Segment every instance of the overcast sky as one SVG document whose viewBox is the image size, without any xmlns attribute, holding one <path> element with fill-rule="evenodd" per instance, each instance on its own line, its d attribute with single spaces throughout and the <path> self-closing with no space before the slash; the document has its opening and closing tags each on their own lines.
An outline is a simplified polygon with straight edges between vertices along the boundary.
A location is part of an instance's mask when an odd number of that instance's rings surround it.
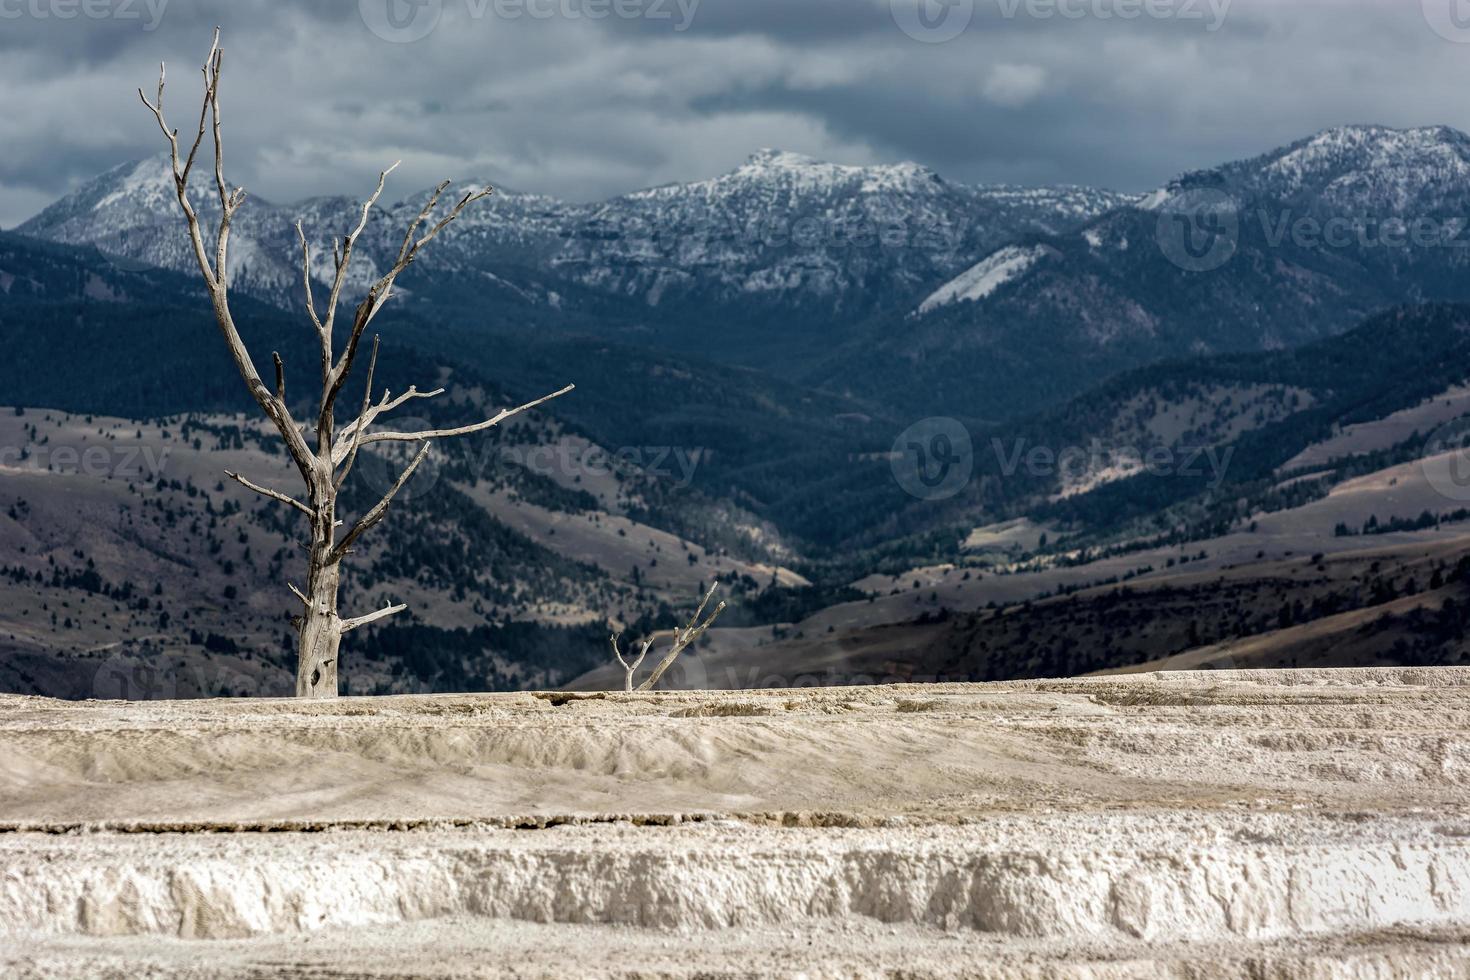
<svg viewBox="0 0 1470 980">
<path fill-rule="evenodd" d="M 1470 22 L 1450 18 L 1464 0 L 650 0 L 228 0 L 0 0 L 0 81 L 7 103 L 0 124 L 0 224 L 9 228 L 98 171 L 159 150 L 161 137 L 135 96 L 138 85 L 153 87 L 160 58 L 171 67 L 167 110 L 178 127 L 197 117 L 198 67 L 216 22 L 223 27 L 227 57 L 223 90 L 230 179 L 278 202 L 331 191 L 357 194 L 384 163 L 403 157 L 395 188 L 401 194 L 442 177 L 495 179 L 511 187 L 584 200 L 730 170 L 757 148 L 772 146 L 849 164 L 917 160 L 958 181 L 1093 184 L 1124 190 L 1145 190 L 1184 170 L 1258 153 L 1329 126 L 1353 122 L 1470 127 Z"/>
</svg>

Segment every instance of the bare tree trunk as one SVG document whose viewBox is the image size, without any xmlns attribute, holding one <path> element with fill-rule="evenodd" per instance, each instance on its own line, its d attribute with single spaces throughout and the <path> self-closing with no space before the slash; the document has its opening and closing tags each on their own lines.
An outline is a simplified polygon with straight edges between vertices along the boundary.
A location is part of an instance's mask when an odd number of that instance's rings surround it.
<svg viewBox="0 0 1470 980">
<path fill-rule="evenodd" d="M 197 131 L 186 153 L 182 153 L 178 131 L 167 124 L 163 111 L 165 75 L 161 65 L 155 100 L 138 91 L 169 144 L 172 176 L 194 254 L 209 293 L 217 325 L 251 395 L 279 432 L 304 484 L 309 502 L 227 471 L 229 477 L 249 489 L 297 511 L 311 521 L 310 565 L 306 593 L 290 585 L 304 612 L 293 620 L 299 631 L 297 697 L 330 698 L 338 696 L 338 653 L 343 634 L 403 612 L 408 607 L 390 603 L 373 612 L 343 621 L 337 609 L 342 563 L 360 537 L 382 520 L 390 504 L 428 454 L 433 440 L 480 433 L 572 390 L 572 386 L 472 425 L 421 431 L 370 430 L 385 415 L 411 401 L 442 396 L 444 389 L 422 392 L 412 386 L 395 398 L 387 391 L 374 403 L 372 385 L 379 345 L 374 335 L 360 414 L 343 428 L 336 425 L 335 407 L 355 363 L 368 327 L 392 295 L 396 278 L 413 263 L 419 252 L 470 205 L 491 195 L 491 188 L 467 192 L 435 222 L 439 202 L 451 182 L 441 182 L 409 226 L 392 266 L 372 284 L 353 314 L 344 350 L 334 351 L 337 311 L 357 243 L 396 163 L 382 172 L 354 230 L 334 240 L 333 269 L 325 308 L 319 310 L 314 291 L 310 249 L 304 228 L 298 223 L 306 311 L 321 348 L 321 396 L 315 412 L 316 450 L 308 445 L 304 425 L 294 417 L 287 401 L 285 367 L 279 355 L 274 355 L 274 390 L 262 379 L 236 326 L 229 306 L 228 249 L 232 220 L 246 197 L 242 187 L 231 191 L 225 182 L 219 84 L 223 56 L 218 28 L 203 68 L 205 91 Z M 383 498 L 338 538 L 336 514 L 339 494 L 361 448 L 381 442 L 418 443 L 420 449 Z M 220 211 L 212 257 L 188 190 L 189 177 L 206 134 L 212 134 L 215 185 Z"/>
<path fill-rule="evenodd" d="M 342 635 L 342 622 L 338 614 L 338 594 L 340 582 L 340 564 L 324 561 L 315 552 L 312 557 L 312 570 L 307 592 L 308 601 L 301 622 L 298 640 L 298 660 L 296 696 L 306 698 L 332 698 L 338 695 L 338 653 Z"/>
</svg>

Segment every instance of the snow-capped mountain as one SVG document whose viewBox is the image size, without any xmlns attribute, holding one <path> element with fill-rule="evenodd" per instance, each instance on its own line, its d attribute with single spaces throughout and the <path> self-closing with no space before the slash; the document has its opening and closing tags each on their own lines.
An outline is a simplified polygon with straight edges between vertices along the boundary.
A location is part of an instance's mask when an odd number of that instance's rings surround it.
<svg viewBox="0 0 1470 980">
<path fill-rule="evenodd" d="M 660 307 L 769 304 L 847 318 L 906 303 L 1017 235 L 1061 232 L 1130 199 L 1087 188 L 974 187 L 953 183 L 918 165 L 843 166 L 775 150 L 762 150 L 733 172 L 708 180 L 653 188 L 594 204 L 575 204 L 540 195 L 501 192 L 467 215 L 439 243 L 430 277 L 407 282 L 409 289 L 493 289 L 496 299 L 555 308 L 570 292 L 618 298 L 649 317 Z M 73 244 L 92 244 L 121 260 L 190 271 L 195 261 L 181 230 L 166 161 L 160 157 L 120 166 L 88 183 L 20 227 L 20 233 Z M 282 207 L 253 198 L 236 219 L 231 273 L 237 286 L 285 306 L 296 302 L 300 287 L 295 222 L 301 219 L 315 250 L 314 275 L 323 280 L 329 275 L 331 238 L 352 225 L 358 204 L 348 197 L 330 197 Z M 355 278 L 366 282 L 396 248 L 404 225 L 428 192 L 418 192 L 373 214 Z M 219 212 L 202 181 L 192 195 L 206 221 Z"/>
<path fill-rule="evenodd" d="M 874 331 L 822 366 L 820 377 L 830 384 L 891 376 L 894 362 L 913 366 L 884 395 L 907 400 L 916 410 L 960 403 L 985 416 L 1039 406 L 1115 372 L 1168 357 L 1292 347 L 1341 332 L 1376 311 L 1408 302 L 1470 299 L 1470 137 L 1447 127 L 1401 130 L 1378 127 L 1334 128 L 1253 159 L 1183 175 L 1145 198 L 1108 211 L 1061 234 L 1024 237 L 985 256 L 916 304 L 902 331 Z"/>
<path fill-rule="evenodd" d="M 181 221 L 167 157 L 159 156 L 125 164 L 96 177 L 16 229 L 19 233 L 69 244 L 92 244 L 119 264 L 155 266 L 192 274 L 198 268 Z M 312 244 L 312 276 L 323 284 L 332 278 L 332 240 L 348 232 L 360 217 L 361 201 L 334 195 L 283 206 L 252 196 L 237 214 L 232 234 L 229 271 L 234 287 L 293 310 L 300 301 L 301 276 L 297 221 Z M 436 262 L 444 271 L 472 271 L 506 262 L 508 254 L 529 265 L 544 261 L 563 239 L 567 207 L 558 201 L 534 195 L 500 193 L 469 214 L 442 244 Z M 397 249 L 408 222 L 427 199 L 428 190 L 373 211 L 353 263 L 349 285 L 361 288 L 372 281 Z M 218 221 L 219 206 L 207 173 L 190 181 L 191 201 L 207 226 Z"/>
<path fill-rule="evenodd" d="M 639 299 L 654 307 L 678 298 L 703 303 L 763 298 L 826 307 L 853 315 L 890 304 L 962 268 L 991 249 L 1021 234 L 1058 232 L 1125 202 L 1125 197 L 1085 188 L 1024 189 L 970 186 L 948 182 L 930 169 L 912 163 L 869 167 L 842 166 L 774 150 L 762 150 L 733 172 L 711 180 L 654 188 L 610 201 L 589 214 L 553 261 L 556 268 L 582 284 Z"/>
<path fill-rule="evenodd" d="M 92 244 L 121 264 L 159 267 L 188 272 L 196 268 L 193 252 L 181 227 L 173 183 L 165 156 L 121 165 L 95 178 L 17 229 L 23 234 L 69 244 Z M 250 289 L 264 292 L 283 288 L 294 279 L 300 281 L 299 265 L 292 273 L 291 256 L 275 247 L 293 230 L 290 222 L 276 209 L 261 201 L 240 211 L 232 238 L 231 274 Z M 209 185 L 196 179 L 190 198 L 204 221 L 212 225 L 219 217 L 218 199 L 206 191 Z"/>
<path fill-rule="evenodd" d="M 1463 205 L 1470 182 L 1470 136 L 1447 126 L 1401 130 L 1372 126 L 1352 126 L 1330 129 L 1259 158 L 1222 167 L 1217 172 L 1224 182 L 1247 194 L 1289 202 L 1302 199 L 1331 208 L 1364 207 L 1376 212 L 1433 212 L 1442 207 Z"/>
<path fill-rule="evenodd" d="M 1115 372 L 1172 356 L 1279 349 L 1334 335 L 1380 309 L 1408 302 L 1470 299 L 1470 137 L 1446 127 L 1406 130 L 1362 126 L 1331 129 L 1261 156 L 1183 175 L 1148 196 L 1129 197 L 1083 188 L 978 187 L 949 181 L 921 165 L 847 166 L 765 149 L 732 171 L 712 179 L 658 187 L 587 205 L 506 190 L 465 216 L 403 284 L 404 299 L 437 323 L 593 332 L 636 346 L 752 365 L 793 380 L 928 414 L 1010 415 L 1052 403 Z M 99 247 L 117 261 L 193 269 L 162 158 L 154 158 L 102 174 L 21 227 L 22 234 Z M 301 290 L 294 222 L 300 217 L 314 246 L 316 277 L 326 278 L 330 240 L 356 221 L 357 200 L 334 196 L 281 207 L 254 198 L 240 214 L 231 266 L 238 287 L 294 310 Z M 376 212 L 362 245 L 359 283 L 382 267 L 426 192 L 418 191 Z M 194 197 L 206 217 L 216 211 L 202 185 Z"/>
</svg>

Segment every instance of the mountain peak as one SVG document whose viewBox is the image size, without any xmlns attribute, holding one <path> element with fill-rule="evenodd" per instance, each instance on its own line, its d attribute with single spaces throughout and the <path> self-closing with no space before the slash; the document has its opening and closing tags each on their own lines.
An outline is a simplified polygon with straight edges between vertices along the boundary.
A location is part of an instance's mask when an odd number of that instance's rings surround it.
<svg viewBox="0 0 1470 980">
<path fill-rule="evenodd" d="M 1301 141 L 1295 145 L 1309 144 L 1322 145 L 1356 144 L 1377 141 L 1403 142 L 1425 144 L 1452 142 L 1464 142 L 1467 138 L 1465 134 L 1447 125 L 1400 128 L 1374 124 L 1348 124 L 1325 128 L 1316 134 Z"/>
<path fill-rule="evenodd" d="M 823 161 L 804 154 L 773 148 L 761 148 L 747 157 L 745 167 L 774 168 L 802 168 L 822 165 Z"/>
<path fill-rule="evenodd" d="M 1288 161 L 1287 166 L 1297 163 L 1313 166 L 1331 166 L 1356 159 L 1380 165 L 1386 162 L 1403 161 L 1423 162 L 1434 157 L 1462 156 L 1470 152 L 1470 137 L 1449 126 L 1398 128 L 1376 125 L 1344 125 L 1328 128 L 1267 155 L 1262 161 Z"/>
<path fill-rule="evenodd" d="M 1402 207 L 1409 200 L 1427 194 L 1437 196 L 1450 184 L 1470 179 L 1470 137 L 1447 126 L 1400 129 L 1381 126 L 1355 125 L 1329 128 L 1255 161 L 1260 177 L 1279 192 L 1315 191 L 1333 199 L 1349 191 L 1359 196 L 1370 190 Z"/>
<path fill-rule="evenodd" d="M 797 186 L 812 190 L 827 190 L 843 187 L 855 187 L 865 193 L 904 192 L 934 193 L 943 185 L 942 180 L 929 168 L 913 162 L 889 164 L 855 165 L 830 163 L 804 154 L 772 148 L 763 148 L 750 155 L 744 164 L 726 176 L 715 181 L 717 185 L 733 181 L 739 186 L 749 182 L 774 183 L 784 186 Z"/>
<path fill-rule="evenodd" d="M 1218 190 L 1242 199 L 1260 195 L 1282 199 L 1311 194 L 1334 206 L 1356 206 L 1410 213 L 1417 207 L 1431 207 L 1458 185 L 1470 182 L 1470 136 L 1446 125 L 1402 129 L 1366 123 L 1332 127 L 1255 157 L 1180 175 L 1139 204 L 1144 210 L 1158 208 L 1181 192 L 1203 188 Z"/>
</svg>

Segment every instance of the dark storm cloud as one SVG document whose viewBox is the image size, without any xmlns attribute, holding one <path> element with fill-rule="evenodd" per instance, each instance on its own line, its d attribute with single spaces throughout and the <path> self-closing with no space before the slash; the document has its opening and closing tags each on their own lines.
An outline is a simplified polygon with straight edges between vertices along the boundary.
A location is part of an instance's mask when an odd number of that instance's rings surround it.
<svg viewBox="0 0 1470 980">
<path fill-rule="evenodd" d="M 723 94 L 699 100 L 697 108 L 712 113 L 795 111 L 823 118 L 830 132 L 844 139 L 882 147 L 884 157 L 920 160 L 944 175 L 981 171 L 989 181 L 1024 184 L 1089 183 L 1110 187 L 1124 187 L 1139 182 L 1135 156 L 1116 139 L 1119 130 L 1147 128 L 1151 122 L 1149 114 L 1123 105 L 1104 118 L 1076 118 L 1075 105 L 1065 96 L 1040 96 L 1020 110 L 941 92 L 918 105 L 881 84 L 860 84 L 845 90 L 790 90 L 775 86 Z M 1025 112 L 1026 125 L 1016 125 L 1016 113 Z M 1085 160 L 1087 180 L 1077 180 Z M 964 118 L 964 126 L 952 125 L 954 119 Z"/>
<path fill-rule="evenodd" d="M 231 177 L 260 196 L 282 201 L 327 192 L 356 193 L 384 163 L 403 157 L 392 193 L 404 193 L 444 176 L 493 178 L 509 186 L 584 199 L 727 171 L 757 147 L 777 146 L 854 164 L 915 159 L 956 180 L 1090 183 L 1141 191 L 1187 169 L 1260 152 L 1328 126 L 1356 122 L 1469 125 L 1470 41 L 1434 0 L 1379 4 L 1363 0 L 555 0 L 375 0 L 299 3 L 258 0 L 0 0 L 0 83 L 8 97 L 0 131 L 0 223 L 12 225 L 91 174 L 160 149 L 158 133 L 137 102 L 136 87 L 152 87 L 159 59 L 170 62 L 168 108 L 181 127 L 197 103 L 197 66 L 216 23 L 224 28 L 227 53 L 225 96 Z"/>
</svg>

